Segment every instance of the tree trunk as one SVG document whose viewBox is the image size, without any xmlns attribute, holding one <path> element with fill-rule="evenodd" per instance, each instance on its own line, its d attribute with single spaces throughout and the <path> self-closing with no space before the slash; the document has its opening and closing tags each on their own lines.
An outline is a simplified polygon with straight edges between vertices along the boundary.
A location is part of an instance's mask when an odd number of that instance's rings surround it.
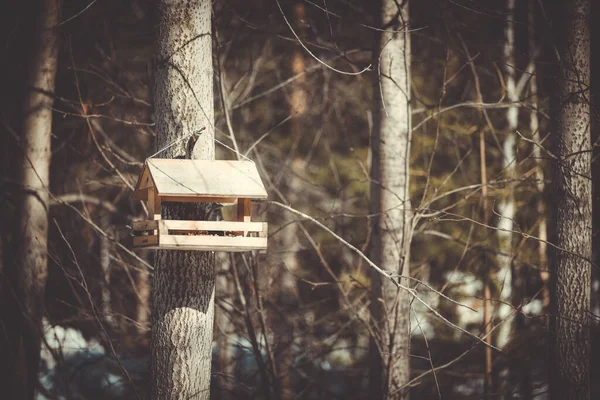
<svg viewBox="0 0 600 400">
<path fill-rule="evenodd" d="M 546 312 L 549 305 L 549 298 L 547 284 L 548 277 L 546 247 L 547 236 L 546 213 L 544 194 L 544 173 L 540 146 L 534 145 L 532 155 L 536 168 L 535 175 L 537 183 L 538 196 L 536 206 L 538 217 L 538 257 L 540 268 L 540 276 L 542 284 L 542 301 Z M 541 136 L 539 130 L 537 90 L 537 69 L 536 64 L 537 52 L 535 34 L 536 27 L 535 20 L 535 13 L 537 0 L 528 0 L 528 22 L 527 27 L 529 60 L 534 63 L 529 80 L 529 101 L 532 107 L 529 114 L 530 122 L 530 130 L 536 143 L 541 143 Z M 521 396 L 525 400 L 533 399 L 533 378 L 532 374 L 533 368 L 529 352 L 523 354 L 515 351 L 510 359 L 510 387 L 513 393 Z M 525 277 L 517 263 L 513 263 L 512 285 L 513 289 L 512 304 L 515 309 L 521 306 L 524 302 L 526 294 L 526 286 Z M 514 317 L 512 328 L 513 337 L 520 341 L 513 349 L 519 349 L 524 348 L 523 341 L 529 323 L 523 313 L 519 312 Z"/>
<path fill-rule="evenodd" d="M 137 296 L 136 315 L 136 323 L 138 332 L 142 337 L 146 337 L 149 326 L 150 312 L 150 274 L 146 269 L 141 269 L 137 272 L 135 285 L 136 285 L 138 297 Z"/>
<path fill-rule="evenodd" d="M 283 400 L 293 399 L 294 395 L 292 384 L 292 376 L 294 357 L 293 347 L 294 341 L 294 323 L 293 318 L 296 314 L 295 309 L 301 304 L 297 279 L 301 267 L 298 257 L 300 247 L 298 221 L 289 213 L 284 213 L 282 220 L 283 228 L 280 233 L 281 247 L 284 252 L 281 265 L 276 277 L 277 289 L 273 295 L 276 304 L 271 321 L 272 329 L 277 339 L 274 349 L 274 359 L 277 371 L 277 398 Z M 300 159 L 292 160 L 290 167 L 285 176 L 286 201 L 293 206 L 297 206 L 303 183 L 298 178 Z M 294 122 L 295 117 L 292 121 L 292 129 L 301 127 L 298 122 Z M 300 134 L 299 128 L 294 134 Z M 294 87 L 292 95 L 297 91 Z"/>
<path fill-rule="evenodd" d="M 497 344 L 499 348 L 504 348 L 510 339 L 511 332 L 513 331 L 514 319 L 508 317 L 512 311 L 511 302 L 513 281 L 512 272 L 512 233 L 515 214 L 515 201 L 512 182 L 508 182 L 505 194 L 498 206 L 499 219 L 497 224 L 498 250 L 500 254 L 496 257 L 498 266 L 498 283 L 501 289 L 500 294 L 500 300 L 507 303 L 498 303 L 498 317 L 505 321 L 499 328 L 497 338 Z M 506 18 L 504 52 L 506 92 L 508 101 L 515 104 L 507 109 L 506 119 L 507 123 L 505 139 L 503 145 L 503 161 L 502 166 L 506 179 L 514 179 L 516 170 L 516 131 L 518 127 L 518 107 L 516 103 L 519 99 L 516 91 L 515 72 L 516 68 L 515 61 L 515 31 L 514 27 L 515 9 L 515 0 L 507 0 L 507 13 Z"/>
<path fill-rule="evenodd" d="M 152 354 L 150 383 L 151 399 L 208 399 L 210 395 L 211 361 L 214 309 L 215 257 L 213 252 L 157 251 L 152 292 Z M 214 159 L 214 123 L 211 0 L 162 0 L 160 4 L 155 84 L 156 146 L 159 150 L 179 140 L 176 144 L 161 153 L 161 157 L 174 158 Z M 170 219 L 183 219 L 206 220 L 213 204 L 172 204 L 164 203 L 163 215 Z M 206 129 L 199 135 L 189 136 L 188 140 L 180 140 L 185 136 L 198 132 L 202 127 Z"/>
<path fill-rule="evenodd" d="M 484 395 L 487 396 L 492 392 L 494 384 L 493 369 L 492 338 L 492 327 L 493 323 L 492 314 L 492 305 L 490 281 L 489 273 L 483 279 L 484 286 L 483 289 L 483 328 L 485 335 L 485 342 L 487 345 L 484 352 Z M 483 224 L 488 227 L 489 224 L 491 211 L 488 200 L 488 189 L 486 149 L 485 140 L 485 131 L 481 129 L 479 139 L 481 184 L 482 188 L 481 193 L 483 213 Z M 490 272 L 489 262 L 484 254 L 481 258 L 484 265 L 483 270 Z"/>
<path fill-rule="evenodd" d="M 233 290 L 233 274 L 231 269 L 234 268 L 233 259 L 228 253 L 216 253 L 217 263 L 220 268 L 220 272 L 217 276 L 216 286 L 218 306 L 215 311 L 216 335 L 216 345 L 217 343 L 214 371 L 218 373 L 220 382 L 218 393 L 218 399 L 223 400 L 232 399 L 236 398 L 235 391 L 235 340 L 234 336 L 236 328 L 233 320 L 235 313 L 234 306 L 235 302 Z"/>
<path fill-rule="evenodd" d="M 12 382 L 14 391 L 11 398 L 33 399 L 35 395 L 40 351 L 44 295 L 47 273 L 47 250 L 49 191 L 49 175 L 51 152 L 52 107 L 57 65 L 58 47 L 59 7 L 58 0 L 41 0 L 39 11 L 38 32 L 31 57 L 24 117 L 20 144 L 23 151 L 23 157 L 21 167 L 21 181 L 24 195 L 22 200 L 18 239 L 16 297 L 22 313 L 20 323 L 15 328 L 16 360 L 14 364 L 16 379 Z"/>
<path fill-rule="evenodd" d="M 112 248 L 111 245 L 111 241 L 107 236 L 100 235 L 99 242 L 99 260 L 102 272 L 102 275 L 104 279 L 101 286 L 101 310 L 104 320 L 111 329 L 115 329 L 112 308 L 111 286 L 110 284 L 111 278 L 111 266 L 110 257 Z M 100 226 L 103 231 L 112 236 L 111 231 L 111 226 L 110 215 L 105 214 L 100 217 Z"/>
<path fill-rule="evenodd" d="M 542 294 L 544 310 L 547 310 L 549 306 L 549 296 L 547 284 L 548 280 L 547 233 L 546 200 L 544 196 L 545 190 L 543 162 L 543 156 L 540 146 L 534 145 L 532 154 L 537 165 L 536 172 L 536 177 L 538 193 L 537 211 L 539 220 L 538 235 L 539 240 L 538 245 L 539 263 L 541 268 L 540 277 L 543 285 Z M 530 113 L 530 130 L 536 143 L 542 143 L 542 138 L 537 110 L 539 109 L 538 99 L 536 43 L 535 34 L 536 30 L 535 13 L 537 0 L 529 0 L 528 6 L 528 48 L 530 60 L 534 60 L 534 67 L 529 81 L 530 97 L 530 102 L 532 109 Z"/>
<path fill-rule="evenodd" d="M 550 106 L 553 137 L 553 155 L 557 157 L 553 163 L 553 242 L 559 249 L 553 248 L 550 259 L 551 287 L 550 348 L 551 356 L 550 371 L 551 399 L 589 399 L 589 375 L 590 349 L 589 326 L 591 266 L 587 260 L 591 259 L 591 153 L 589 87 L 590 61 L 590 37 L 589 32 L 590 0 L 585 0 L 561 1 L 556 7 L 553 23 L 553 36 L 556 52 L 559 58 L 551 78 Z"/>
<path fill-rule="evenodd" d="M 378 26 L 383 29 L 378 35 L 374 55 L 375 72 L 373 89 L 374 99 L 374 127 L 371 142 L 371 188 L 370 211 L 373 216 L 373 232 L 370 257 L 379 266 L 395 276 L 409 276 L 409 256 L 412 227 L 412 218 L 409 194 L 409 172 L 411 129 L 410 98 L 410 36 L 408 32 L 408 1 L 381 0 L 379 4 Z M 372 339 L 370 349 L 371 368 L 370 385 L 370 397 L 374 399 L 391 398 L 408 399 L 408 388 L 400 389 L 410 379 L 410 365 L 409 360 L 410 338 L 409 294 L 374 272 L 371 278 L 372 292 L 371 313 L 378 337 Z M 401 283 L 408 285 L 408 280 L 401 278 Z"/>
<path fill-rule="evenodd" d="M 591 75 L 592 105 L 591 134 L 593 146 L 592 161 L 592 189 L 593 201 L 592 206 L 593 222 L 592 224 L 593 228 L 592 241 L 593 261 L 596 265 L 600 264 L 600 153 L 600 114 L 598 111 L 600 108 L 600 50 L 597 46 L 591 48 Z M 591 310 L 593 314 L 600 315 L 600 271 L 596 268 L 592 268 Z M 596 43 L 600 40 L 600 25 L 596 24 L 591 26 L 591 42 Z M 600 4 L 596 3 L 591 5 L 591 21 L 600 19 Z"/>
<path fill-rule="evenodd" d="M 292 376 L 294 357 L 293 347 L 294 339 L 294 322 L 290 316 L 294 314 L 292 310 L 300 305 L 297 278 L 300 267 L 298 257 L 298 252 L 301 247 L 299 239 L 299 231 L 298 223 L 292 214 L 284 212 L 282 216 L 282 223 L 284 227 L 280 233 L 281 247 L 284 251 L 282 263 L 277 275 L 277 281 L 279 288 L 275 297 L 277 306 L 271 319 L 272 330 L 277 338 L 277 342 L 274 346 L 274 358 L 277 375 L 277 398 L 283 400 L 293 399 L 294 395 L 292 384 Z M 297 206 L 302 188 L 302 183 L 297 175 L 301 170 L 299 158 L 295 158 L 295 152 L 303 136 L 303 130 L 306 126 L 305 117 L 307 105 L 306 76 L 302 76 L 290 85 L 290 113 L 293 117 L 290 122 L 290 136 L 293 143 L 290 158 L 286 161 L 289 167 L 283 176 L 285 181 L 284 190 L 286 201 L 293 206 Z M 293 77 L 305 71 L 304 50 L 298 44 L 293 51 L 290 65 Z M 306 11 L 303 3 L 298 1 L 294 5 L 294 19 L 297 32 L 302 39 L 305 35 L 305 21 Z"/>
</svg>

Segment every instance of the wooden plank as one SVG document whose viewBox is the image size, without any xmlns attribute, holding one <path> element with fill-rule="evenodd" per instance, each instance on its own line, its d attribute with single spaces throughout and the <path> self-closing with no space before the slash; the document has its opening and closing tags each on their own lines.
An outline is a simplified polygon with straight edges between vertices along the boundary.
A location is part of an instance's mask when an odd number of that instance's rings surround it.
<svg viewBox="0 0 600 400">
<path fill-rule="evenodd" d="M 148 199 L 147 206 L 148 210 L 149 218 L 155 220 L 160 219 L 160 210 L 158 213 L 158 218 L 156 213 L 157 207 L 159 211 L 160 209 L 160 200 L 157 200 L 157 198 L 155 188 L 149 188 L 148 191 Z"/>
<path fill-rule="evenodd" d="M 268 226 L 267 222 L 249 222 L 227 221 L 204 221 L 182 220 L 147 220 L 143 221 L 132 221 L 132 231 L 136 232 L 141 231 L 158 230 L 170 230 L 197 231 L 229 231 L 231 232 L 243 230 L 250 232 L 257 232 L 261 233 L 262 237 L 266 237 Z"/>
<path fill-rule="evenodd" d="M 252 232 L 260 232 L 266 229 L 266 223 L 260 222 L 248 222 L 226 221 L 204 221 L 182 220 L 161 220 L 159 223 L 159 229 L 163 227 L 168 230 L 199 231 L 239 231 L 244 230 Z"/>
<path fill-rule="evenodd" d="M 241 222 L 250 222 L 251 220 L 251 204 L 250 199 L 246 198 L 238 198 L 237 213 L 237 220 Z"/>
<path fill-rule="evenodd" d="M 155 186 L 150 173 L 149 169 L 145 163 L 142 172 L 136 184 L 136 190 L 140 190 L 149 188 Z"/>
<path fill-rule="evenodd" d="M 231 197 L 209 197 L 202 195 L 193 196 L 191 195 L 181 196 L 159 195 L 163 202 L 201 202 L 210 203 L 231 204 L 235 204 L 238 199 Z"/>
<path fill-rule="evenodd" d="M 154 220 L 147 220 L 143 221 L 133 221 L 132 224 L 132 231 L 145 231 L 158 229 L 158 221 Z"/>
<path fill-rule="evenodd" d="M 138 188 L 139 189 L 144 189 L 152 187 L 154 187 L 154 182 L 153 184 L 152 178 L 149 172 L 149 170 L 146 166 L 143 171 Z"/>
<path fill-rule="evenodd" d="M 145 247 L 157 245 L 159 244 L 158 236 L 154 235 L 150 235 L 148 236 L 134 236 L 133 239 L 133 247 Z"/>
<path fill-rule="evenodd" d="M 255 164 L 250 161 L 212 160 L 162 159 L 153 158 L 146 161 L 150 173 L 158 193 L 164 196 L 178 196 L 183 195 L 233 198 L 242 197 L 257 199 L 264 199 L 268 196 Z"/>
<path fill-rule="evenodd" d="M 145 164 L 136 184 L 134 194 L 134 199 L 142 201 L 147 201 L 148 195 L 148 188 L 154 187 L 155 185 L 149 170 L 146 164 Z"/>
<path fill-rule="evenodd" d="M 205 236 L 187 236 L 167 235 L 160 238 L 160 244 L 157 248 L 163 249 L 178 250 L 218 251 L 233 252 L 237 252 L 255 250 L 262 250 L 267 249 L 267 238 L 237 237 Z"/>
<path fill-rule="evenodd" d="M 246 198 L 238 198 L 237 205 L 237 221 L 242 222 L 251 222 L 251 206 L 250 199 Z M 238 234 L 244 237 L 248 236 L 248 230 L 238 231 Z"/>
<path fill-rule="evenodd" d="M 161 197 L 159 196 L 155 196 L 154 213 L 154 220 L 159 220 L 162 218 L 161 215 L 161 208 L 162 204 Z"/>
<path fill-rule="evenodd" d="M 139 190 L 135 190 L 134 192 L 134 196 L 133 196 L 135 200 L 143 201 L 147 201 L 148 196 L 147 191 L 149 190 L 145 189 L 141 189 Z"/>
</svg>

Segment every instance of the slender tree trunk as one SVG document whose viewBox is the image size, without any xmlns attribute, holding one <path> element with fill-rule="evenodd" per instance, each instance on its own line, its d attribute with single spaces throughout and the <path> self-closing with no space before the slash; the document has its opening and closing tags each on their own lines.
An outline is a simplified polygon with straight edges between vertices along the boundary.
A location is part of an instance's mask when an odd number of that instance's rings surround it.
<svg viewBox="0 0 600 400">
<path fill-rule="evenodd" d="M 412 217 L 409 190 L 409 173 L 411 130 L 410 97 L 410 35 L 408 31 L 408 1 L 381 0 L 379 4 L 378 25 L 384 30 L 379 33 L 374 54 L 375 73 L 374 78 L 374 127 L 371 142 L 372 159 L 371 164 L 371 214 L 375 215 L 373 222 L 373 233 L 370 256 L 377 265 L 395 276 L 409 276 L 409 256 L 412 227 Z M 391 282 L 376 273 L 371 278 L 372 291 L 371 314 L 378 334 L 379 349 L 372 339 L 370 351 L 370 399 L 391 398 L 408 399 L 408 388 L 400 389 L 410 378 L 409 352 L 410 348 L 410 297 L 406 291 L 400 290 Z M 409 286 L 408 280 L 402 279 L 402 284 Z"/>
<path fill-rule="evenodd" d="M 591 155 L 589 87 L 590 69 L 590 36 L 589 32 L 590 0 L 585 0 L 560 1 L 556 6 L 553 22 L 553 38 L 559 59 L 550 82 L 552 130 L 554 134 L 552 152 L 557 158 L 553 163 L 553 242 L 559 249 L 552 249 L 550 260 L 551 283 L 550 351 L 552 359 L 550 365 L 550 387 L 552 399 L 589 399 L 589 379 L 590 349 L 589 326 L 591 272 L 590 266 L 592 237 L 591 190 Z"/>
<path fill-rule="evenodd" d="M 541 150 L 539 146 L 534 145 L 532 154 L 536 168 L 536 175 L 538 195 L 536 206 L 538 217 L 538 257 L 540 268 L 540 276 L 542 283 L 542 300 L 546 310 L 549 304 L 549 297 L 547 285 L 548 276 L 547 267 L 546 245 L 547 237 L 546 212 L 544 195 L 544 175 Z M 535 38 L 535 8 L 538 0 L 528 0 L 528 52 L 529 58 L 534 64 L 529 81 L 529 99 L 532 109 L 529 114 L 530 122 L 530 130 L 536 143 L 541 143 L 541 136 L 539 130 L 537 91 L 537 72 L 536 63 L 537 44 Z M 512 392 L 521 396 L 525 400 L 533 399 L 532 365 L 528 351 L 523 354 L 515 352 L 510 359 L 510 381 Z M 512 304 L 515 309 L 521 306 L 525 298 L 525 278 L 514 262 L 513 265 L 512 283 L 513 289 Z M 527 327 L 527 321 L 523 313 L 517 313 L 514 317 L 514 322 L 512 326 L 513 337 L 522 341 Z M 521 349 L 525 347 L 521 341 L 512 349 Z"/>
<path fill-rule="evenodd" d="M 211 361 L 214 309 L 215 257 L 213 252 L 157 251 L 152 291 L 152 355 L 150 381 L 151 399 L 208 399 L 210 395 Z M 160 3 L 155 84 L 156 142 L 157 149 L 162 149 L 179 139 L 205 128 L 202 134 L 180 142 L 161 153 L 161 157 L 174 158 L 214 159 L 214 123 L 211 0 L 162 0 Z M 164 217 L 171 219 L 186 219 L 205 220 L 209 212 L 210 204 L 185 203 L 181 204 L 164 204 L 163 209 Z"/>
<path fill-rule="evenodd" d="M 484 267 L 483 270 L 488 270 L 488 276 L 484 277 L 483 299 L 484 303 L 483 318 L 483 325 L 485 336 L 485 343 L 489 346 L 486 346 L 484 354 L 484 394 L 488 394 L 492 391 L 493 385 L 493 375 L 492 334 L 492 310 L 490 281 L 489 268 Z M 490 217 L 490 210 L 488 202 L 487 170 L 486 151 L 484 129 L 480 131 L 480 169 L 482 189 L 482 195 L 483 221 L 484 225 L 489 225 Z M 484 255 L 482 259 L 484 263 L 489 263 Z"/>
<path fill-rule="evenodd" d="M 21 179 L 24 195 L 21 207 L 18 239 L 16 297 L 21 309 L 21 321 L 17 327 L 15 345 L 17 353 L 15 364 L 16 379 L 12 382 L 15 386 L 12 398 L 33 399 L 35 395 L 40 352 L 44 294 L 47 274 L 47 250 L 49 191 L 49 174 L 51 155 L 51 139 L 53 94 L 55 89 L 58 49 L 59 5 L 58 0 L 40 0 L 38 30 L 31 60 L 28 82 L 28 94 L 25 99 L 25 112 L 20 144 L 23 151 L 23 157 L 21 167 Z"/>
<path fill-rule="evenodd" d="M 294 358 L 292 347 L 294 340 L 294 326 L 290 314 L 291 309 L 297 306 L 298 294 L 297 279 L 295 275 L 299 269 L 298 252 L 300 248 L 298 226 L 293 215 L 286 212 L 283 216 L 282 224 L 286 227 L 280 232 L 281 246 L 285 253 L 282 260 L 284 264 L 280 269 L 277 277 L 279 289 L 276 298 L 277 309 L 271 321 L 273 331 L 278 339 L 274 348 L 275 365 L 277 369 L 278 389 L 277 398 L 284 400 L 294 398 L 292 383 L 292 369 Z M 288 160 L 289 168 L 285 176 L 285 194 L 288 204 L 297 205 L 302 186 L 296 174 L 301 160 L 294 158 L 294 153 L 303 136 L 304 116 L 307 108 L 306 77 L 302 76 L 293 83 L 290 88 L 290 113 L 293 117 L 290 122 L 290 136 L 293 142 L 292 153 L 292 160 Z M 294 48 L 291 60 L 291 71 L 294 76 L 301 73 L 305 70 L 304 50 L 298 45 Z M 297 31 L 301 38 L 305 36 L 304 22 L 305 18 L 305 8 L 303 3 L 298 1 L 294 5 L 294 18 Z"/>
<path fill-rule="evenodd" d="M 291 122 L 292 123 L 291 134 L 295 136 L 301 134 L 302 119 L 301 116 L 305 113 L 307 106 L 306 80 L 306 76 L 302 76 L 295 81 L 292 87 L 290 111 L 294 117 Z M 304 50 L 299 46 L 294 47 L 291 63 L 292 71 L 293 75 L 301 74 L 305 69 Z M 305 8 L 303 2 L 296 2 L 294 9 L 294 14 L 298 32 L 303 38 L 305 29 L 303 27 L 305 16 Z"/>
<path fill-rule="evenodd" d="M 112 328 L 115 328 L 114 323 L 115 321 L 113 317 L 110 285 L 111 275 L 111 265 L 110 261 L 111 247 L 111 241 L 105 236 L 101 235 L 99 241 L 99 260 L 104 280 L 101 287 L 101 305 L 102 315 L 107 324 Z M 100 217 L 100 226 L 103 231 L 110 234 L 111 229 L 110 226 L 110 217 L 107 213 Z"/>
<path fill-rule="evenodd" d="M 217 346 L 216 353 L 215 366 L 214 370 L 220 374 L 220 380 L 218 398 L 222 400 L 232 399 L 236 397 L 234 392 L 235 388 L 235 377 L 234 340 L 231 336 L 235 334 L 235 326 L 232 319 L 235 314 L 234 304 L 233 281 L 233 274 L 230 268 L 234 268 L 233 259 L 228 253 L 217 253 L 216 258 L 221 272 L 218 274 L 216 283 L 217 289 L 217 297 L 219 306 L 215 311 L 215 320 L 217 325 L 216 332 L 216 342 Z"/>
<path fill-rule="evenodd" d="M 148 329 L 150 320 L 150 273 L 145 269 L 140 269 L 136 275 L 136 281 L 137 293 L 139 297 L 137 300 L 136 311 L 136 321 L 138 333 L 141 335 L 146 335 Z"/>
<path fill-rule="evenodd" d="M 296 275 L 299 271 L 300 265 L 297 255 L 300 248 L 299 236 L 299 229 L 294 217 L 289 213 L 284 213 L 282 222 L 285 227 L 280 233 L 281 241 L 281 247 L 285 253 L 282 259 L 283 264 L 279 269 L 277 279 L 278 287 L 273 296 L 276 302 L 276 308 L 271 321 L 272 328 L 277 340 L 274 348 L 275 364 L 277 369 L 278 391 L 277 398 L 285 400 L 292 399 L 294 395 L 291 376 L 294 359 L 293 347 L 294 339 L 294 322 L 291 316 L 295 314 L 294 309 L 299 305 L 299 295 Z M 286 200 L 293 206 L 298 203 L 298 194 L 302 191 L 300 179 L 295 175 L 301 160 L 293 160 L 289 170 L 286 174 Z"/>
<path fill-rule="evenodd" d="M 545 191 L 544 172 L 542 163 L 543 157 L 540 146 L 534 145 L 533 150 L 533 156 L 537 165 L 536 172 L 536 177 L 538 193 L 537 211 L 539 220 L 538 235 L 539 240 L 538 245 L 539 263 L 541 267 L 540 276 L 543 286 L 542 291 L 542 295 L 544 310 L 548 309 L 550 301 L 549 299 L 548 282 L 549 275 L 548 271 L 547 242 L 548 238 L 547 231 L 546 202 L 544 195 Z M 539 107 L 538 100 L 537 67 L 535 65 L 529 81 L 530 95 L 530 102 L 533 109 L 530 114 L 530 129 L 533 134 L 533 138 L 536 143 L 541 143 L 542 137 L 540 130 L 539 119 L 537 111 Z M 535 60 L 537 46 L 535 36 L 536 29 L 535 14 L 536 5 L 539 0 L 529 0 L 528 19 L 528 39 L 529 59 Z"/>
<path fill-rule="evenodd" d="M 499 254 L 497 258 L 499 284 L 501 288 L 500 298 L 504 303 L 500 303 L 498 307 L 498 317 L 505 320 L 513 310 L 510 304 L 513 290 L 512 261 L 512 233 L 515 214 L 515 199 L 511 181 L 507 186 L 505 194 L 498 206 L 499 219 L 497 224 L 498 248 Z M 515 60 L 515 31 L 514 27 L 515 9 L 515 0 L 507 0 L 507 13 L 506 17 L 504 51 L 506 89 L 508 101 L 514 103 L 519 100 L 516 90 L 515 73 L 516 69 Z M 516 170 L 516 141 L 515 132 L 518 127 L 518 104 L 508 107 L 506 116 L 507 126 L 506 136 L 503 145 L 503 171 L 507 179 L 514 179 Z M 497 338 L 498 347 L 503 348 L 509 341 L 513 330 L 514 318 L 508 318 L 499 328 Z"/>
</svg>

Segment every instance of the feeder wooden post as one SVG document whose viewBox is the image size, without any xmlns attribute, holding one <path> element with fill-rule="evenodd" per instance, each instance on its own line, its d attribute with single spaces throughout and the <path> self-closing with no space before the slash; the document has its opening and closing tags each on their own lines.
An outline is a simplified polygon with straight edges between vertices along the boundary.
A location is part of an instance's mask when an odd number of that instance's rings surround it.
<svg viewBox="0 0 600 400">
<path fill-rule="evenodd" d="M 153 220 L 161 220 L 161 199 L 157 196 L 155 188 L 151 187 L 147 189 L 148 191 L 148 204 L 147 202 L 149 218 Z"/>
<path fill-rule="evenodd" d="M 161 220 L 161 211 L 162 201 L 161 196 L 155 195 L 154 208 L 154 220 Z"/>
<path fill-rule="evenodd" d="M 250 199 L 246 198 L 238 198 L 237 205 L 237 221 L 242 222 L 251 222 L 251 203 Z M 248 231 L 243 231 L 242 233 L 245 238 L 248 234 Z"/>
</svg>

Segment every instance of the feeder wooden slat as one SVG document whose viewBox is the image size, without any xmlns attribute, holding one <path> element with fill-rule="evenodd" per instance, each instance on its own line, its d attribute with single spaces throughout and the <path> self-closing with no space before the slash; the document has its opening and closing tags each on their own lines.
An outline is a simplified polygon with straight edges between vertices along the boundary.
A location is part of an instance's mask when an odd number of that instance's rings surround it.
<svg viewBox="0 0 600 400">
<path fill-rule="evenodd" d="M 133 246 L 136 247 L 146 247 L 159 244 L 158 243 L 158 236 L 156 235 L 150 235 L 146 236 L 134 236 L 133 239 Z"/>
<path fill-rule="evenodd" d="M 248 222 L 226 221 L 203 221 L 181 220 L 148 220 L 144 221 L 133 221 L 132 226 L 132 231 L 146 231 L 158 229 L 162 227 L 173 230 L 207 231 L 233 231 L 246 230 L 250 232 L 266 232 L 267 228 L 267 223 L 261 222 Z"/>
<path fill-rule="evenodd" d="M 256 250 L 263 250 L 267 248 L 267 238 L 245 237 L 247 238 L 235 237 L 209 236 L 160 235 L 160 244 L 155 243 L 141 246 L 141 247 L 153 249 L 176 250 L 220 251 L 231 252 L 238 252 Z M 146 238 L 146 236 L 141 236 L 133 238 Z"/>
<path fill-rule="evenodd" d="M 168 229 L 173 230 L 207 231 L 231 231 L 246 230 L 252 232 L 259 232 L 263 230 L 265 226 L 260 222 L 246 222 L 224 221 L 194 221 L 172 220 L 165 220 L 160 222 Z"/>
<path fill-rule="evenodd" d="M 147 220 L 143 221 L 133 221 L 132 224 L 132 231 L 136 232 L 137 231 L 146 231 L 158 229 L 158 221 L 156 220 Z"/>
<path fill-rule="evenodd" d="M 209 197 L 198 195 L 172 196 L 161 196 L 162 202 L 198 202 L 211 203 L 230 204 L 234 204 L 237 202 L 237 198 L 231 197 Z"/>
<path fill-rule="evenodd" d="M 182 220 L 155 220 L 151 221 L 133 221 L 133 231 L 145 231 L 158 229 L 163 227 L 169 230 L 198 231 L 234 231 L 245 230 L 251 232 L 260 232 L 266 230 L 266 223 L 260 222 L 247 222 L 225 221 L 204 221 Z"/>
</svg>

